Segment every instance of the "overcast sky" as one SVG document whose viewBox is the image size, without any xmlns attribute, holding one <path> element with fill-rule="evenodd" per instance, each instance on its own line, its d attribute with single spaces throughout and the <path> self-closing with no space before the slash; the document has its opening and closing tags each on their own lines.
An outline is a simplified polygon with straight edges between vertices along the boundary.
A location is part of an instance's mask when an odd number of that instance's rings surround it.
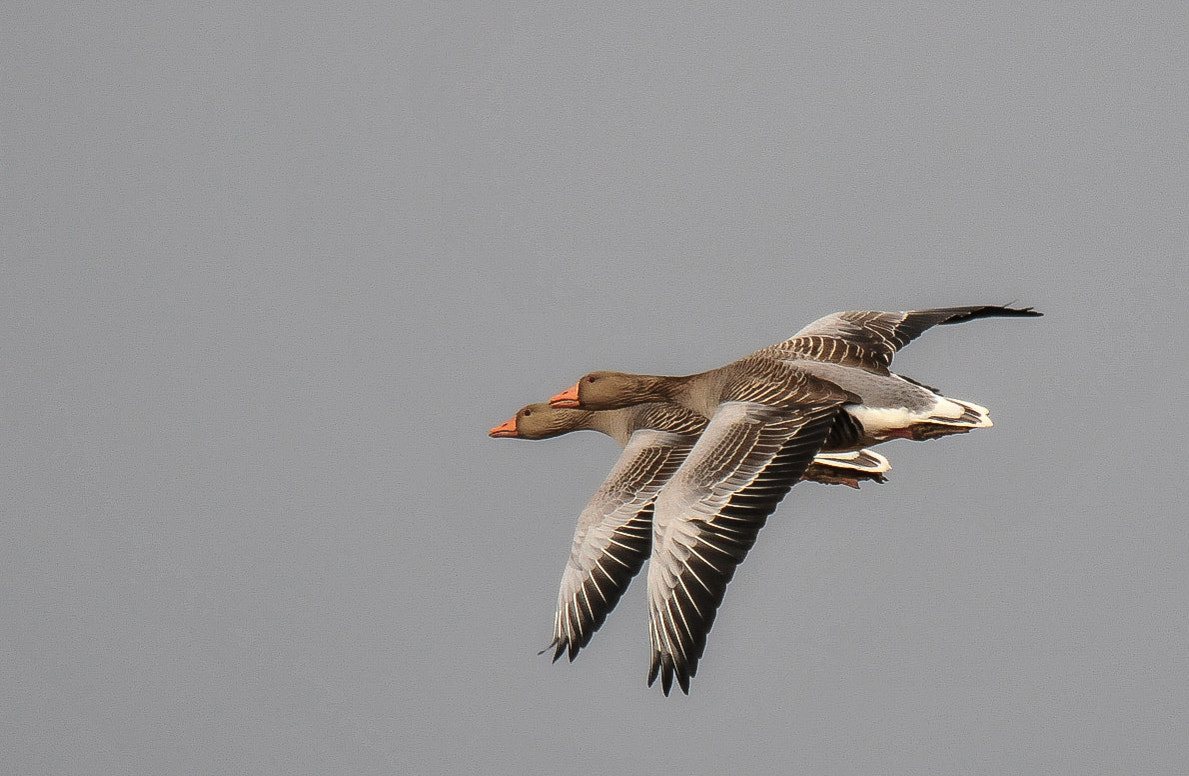
<svg viewBox="0 0 1189 776">
<path fill-rule="evenodd" d="M 650 3 L 619 7 L 537 3 L 17 3 L 8 4 L 0 36 L 0 384 L 5 402 L 0 449 L 0 771 L 15 774 L 260 774 L 1181 773 L 1189 771 L 1189 495 L 1185 462 L 1189 244 L 1189 13 L 1181 2 L 956 5 L 781 4 L 766 10 Z M 896 370 L 991 409 L 995 428 L 920 444 L 898 440 L 881 447 L 894 466 L 886 486 L 794 488 L 731 584 L 689 698 L 646 688 L 648 637 L 643 584 L 634 586 L 577 663 L 550 665 L 544 648 L 575 518 L 619 452 L 594 433 L 535 443 L 488 439 L 487 429 L 596 368 L 683 374 L 724 364 L 833 311 L 1012 302 L 1042 309 L 1044 319 L 980 321 L 932 330 L 897 357 Z"/>
</svg>

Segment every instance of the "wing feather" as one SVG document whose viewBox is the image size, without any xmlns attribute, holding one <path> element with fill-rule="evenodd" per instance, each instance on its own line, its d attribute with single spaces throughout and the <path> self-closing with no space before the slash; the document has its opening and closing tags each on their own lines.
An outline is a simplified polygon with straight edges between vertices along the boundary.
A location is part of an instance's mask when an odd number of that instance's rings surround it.
<svg viewBox="0 0 1189 776">
<path fill-rule="evenodd" d="M 653 653 L 648 679 L 650 686 L 659 676 L 667 696 L 675 678 L 683 692 L 687 692 L 729 581 L 753 545 L 759 531 L 784 495 L 800 478 L 830 431 L 838 411 L 838 402 L 807 407 L 782 408 L 751 402 L 728 402 L 722 405 L 684 463 L 657 498 L 654 518 L 652 558 L 648 574 L 651 645 Z"/>
<path fill-rule="evenodd" d="M 811 323 L 789 339 L 772 348 L 785 354 L 861 367 L 885 375 L 895 353 L 932 326 L 955 324 L 986 317 L 1034 317 L 1042 314 L 1029 308 L 1012 308 L 1004 306 L 985 305 L 893 312 L 871 311 L 848 311 L 831 314 Z"/>
<path fill-rule="evenodd" d="M 651 542 L 653 501 L 662 486 L 672 477 L 696 441 L 696 436 L 643 429 L 634 433 L 611 472 L 580 515 L 560 587 L 552 640 L 545 650 L 554 649 L 553 661 L 568 653 L 569 660 L 574 660 L 614 608 L 648 556 Z"/>
</svg>

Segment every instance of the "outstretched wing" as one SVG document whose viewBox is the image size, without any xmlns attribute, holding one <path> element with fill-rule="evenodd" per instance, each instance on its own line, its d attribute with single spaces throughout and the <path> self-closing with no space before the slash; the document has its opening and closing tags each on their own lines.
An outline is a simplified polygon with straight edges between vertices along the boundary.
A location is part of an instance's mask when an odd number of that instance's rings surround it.
<svg viewBox="0 0 1189 776">
<path fill-rule="evenodd" d="M 580 515 L 569 558 L 562 577 L 555 620 L 553 639 L 544 651 L 555 647 L 554 662 L 567 652 L 571 662 L 588 643 L 622 596 L 628 585 L 648 557 L 651 540 L 653 500 L 663 485 L 672 477 L 695 443 L 697 436 L 643 429 L 634 432 L 613 469 Z"/>
<path fill-rule="evenodd" d="M 1043 314 L 1028 308 L 1011 308 L 1003 306 L 969 306 L 897 312 L 865 311 L 850 311 L 831 314 L 811 323 L 789 339 L 771 348 L 785 354 L 861 367 L 885 375 L 896 352 L 932 326 L 954 324 L 987 317 L 1035 317 Z"/>
<path fill-rule="evenodd" d="M 840 402 L 787 408 L 746 401 L 724 402 L 678 472 L 658 496 L 653 521 L 653 544 L 648 579 L 652 659 L 648 680 L 649 686 L 660 676 L 664 693 L 669 694 L 674 678 L 686 694 L 690 678 L 694 676 L 719 605 L 737 566 L 743 561 L 769 515 L 810 464 L 834 423 Z"/>
</svg>

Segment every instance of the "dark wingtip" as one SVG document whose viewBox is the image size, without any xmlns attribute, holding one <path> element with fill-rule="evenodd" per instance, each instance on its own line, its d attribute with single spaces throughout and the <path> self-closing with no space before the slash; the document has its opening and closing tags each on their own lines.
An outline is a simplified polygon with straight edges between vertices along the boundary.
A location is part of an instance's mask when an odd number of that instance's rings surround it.
<svg viewBox="0 0 1189 776">
<path fill-rule="evenodd" d="M 671 694 L 674 684 L 674 679 L 683 694 L 688 696 L 690 679 L 694 673 L 679 665 L 669 656 L 654 656 L 649 672 L 647 685 L 651 687 L 660 675 L 662 693 L 667 697 Z"/>
<path fill-rule="evenodd" d="M 987 305 L 987 306 L 963 308 L 952 308 L 956 313 L 945 320 L 938 321 L 939 325 L 957 324 L 979 319 L 995 317 L 1042 317 L 1042 313 L 1030 307 L 1015 308 L 1008 305 Z M 941 308 L 938 312 L 946 312 L 948 308 Z"/>
<path fill-rule="evenodd" d="M 1015 308 L 1011 306 L 1015 304 L 1014 300 L 1008 304 L 989 308 L 998 312 L 989 313 L 992 315 L 1017 316 L 1038 317 L 1044 316 L 1042 312 L 1036 310 L 1031 306 L 1019 308 Z"/>
<path fill-rule="evenodd" d="M 565 651 L 566 646 L 564 641 L 556 638 L 536 654 L 541 655 L 547 652 L 552 648 L 556 648 L 551 659 L 551 662 L 556 663 L 561 656 Z"/>
<path fill-rule="evenodd" d="M 673 673 L 673 665 L 670 657 L 654 652 L 650 666 L 647 683 L 648 687 L 652 687 L 658 677 L 661 679 L 661 687 L 663 694 L 667 697 L 670 693 L 672 687 Z"/>
</svg>

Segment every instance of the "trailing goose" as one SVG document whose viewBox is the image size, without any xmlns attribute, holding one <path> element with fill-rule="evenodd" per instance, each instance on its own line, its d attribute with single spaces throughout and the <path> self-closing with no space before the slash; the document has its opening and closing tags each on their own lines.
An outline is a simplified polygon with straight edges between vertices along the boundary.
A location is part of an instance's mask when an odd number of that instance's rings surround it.
<svg viewBox="0 0 1189 776">
<path fill-rule="evenodd" d="M 552 640 L 546 649 L 554 648 L 554 662 L 566 653 L 572 662 L 612 611 L 650 553 L 653 498 L 684 460 L 708 422 L 704 417 L 671 403 L 646 403 L 616 410 L 598 411 L 558 408 L 542 403 L 523 407 L 513 418 L 488 432 L 494 438 L 546 439 L 579 430 L 595 430 L 614 438 L 625 448 L 616 465 L 580 515 L 559 592 Z M 890 465 L 882 455 L 866 450 L 817 456 L 807 469 L 802 479 L 857 488 L 860 480 L 883 482 Z"/>
<path fill-rule="evenodd" d="M 687 457 L 657 495 L 654 509 L 652 559 L 648 579 L 652 656 L 648 684 L 661 677 L 663 693 L 668 694 L 674 679 L 687 694 L 725 589 L 770 514 L 819 452 L 854 450 L 895 438 L 928 439 L 992 425 L 986 408 L 946 397 L 918 382 L 890 372 L 893 353 L 931 327 L 991 317 L 1034 317 L 1042 314 L 1029 308 L 973 306 L 899 312 L 855 311 L 836 313 L 815 321 L 787 340 L 717 369 L 688 376 L 635 375 L 617 372 L 592 372 L 549 402 L 554 406 L 605 411 L 658 400 L 676 403 L 710 420 Z"/>
</svg>

